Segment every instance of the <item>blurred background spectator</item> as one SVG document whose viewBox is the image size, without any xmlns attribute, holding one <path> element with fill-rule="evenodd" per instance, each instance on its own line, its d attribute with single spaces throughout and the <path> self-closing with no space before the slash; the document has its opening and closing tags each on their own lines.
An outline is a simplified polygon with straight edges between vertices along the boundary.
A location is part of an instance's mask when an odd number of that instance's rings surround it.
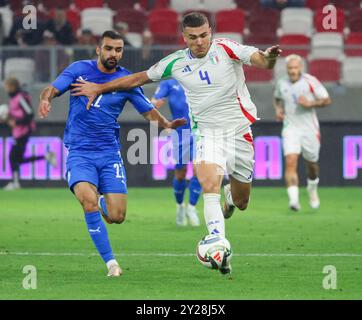
<svg viewBox="0 0 362 320">
<path fill-rule="evenodd" d="M 74 41 L 73 31 L 71 26 L 67 19 L 66 15 L 66 11 L 63 9 L 56 9 L 55 11 L 55 15 L 54 19 L 49 20 L 46 28 L 53 33 L 57 42 L 57 43 L 67 45 L 72 44 Z"/>
</svg>

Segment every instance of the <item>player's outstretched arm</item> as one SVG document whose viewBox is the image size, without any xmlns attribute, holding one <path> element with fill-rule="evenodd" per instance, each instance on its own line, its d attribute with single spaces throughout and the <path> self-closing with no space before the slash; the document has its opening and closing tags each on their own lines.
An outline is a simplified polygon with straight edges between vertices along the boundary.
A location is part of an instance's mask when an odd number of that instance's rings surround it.
<svg viewBox="0 0 362 320">
<path fill-rule="evenodd" d="M 277 59 L 283 51 L 279 48 L 279 45 L 276 45 L 269 48 L 268 48 L 264 51 L 259 50 L 252 55 L 250 59 L 252 65 L 260 68 L 269 69 L 273 69 L 275 65 Z"/>
<path fill-rule="evenodd" d="M 172 121 L 168 121 L 164 116 L 163 118 L 162 114 L 155 108 L 143 114 L 144 117 L 151 122 L 157 122 L 158 126 L 167 129 L 175 129 L 180 126 L 185 125 L 187 122 L 186 118 L 176 119 Z"/>
<path fill-rule="evenodd" d="M 38 107 L 38 114 L 40 118 L 46 118 L 48 115 L 51 109 L 51 100 L 59 94 L 59 90 L 58 90 L 50 84 L 49 86 L 43 89 L 40 95 L 40 99 Z"/>
<path fill-rule="evenodd" d="M 147 83 L 151 83 L 153 81 L 148 78 L 146 71 L 143 71 L 129 75 L 124 77 L 118 78 L 109 82 L 101 84 L 92 83 L 84 80 L 80 80 L 76 83 L 71 84 L 72 88 L 72 96 L 86 96 L 89 100 L 87 106 L 88 110 L 97 96 L 103 93 L 113 91 L 120 91 L 129 90 L 133 88 L 141 86 Z"/>
</svg>

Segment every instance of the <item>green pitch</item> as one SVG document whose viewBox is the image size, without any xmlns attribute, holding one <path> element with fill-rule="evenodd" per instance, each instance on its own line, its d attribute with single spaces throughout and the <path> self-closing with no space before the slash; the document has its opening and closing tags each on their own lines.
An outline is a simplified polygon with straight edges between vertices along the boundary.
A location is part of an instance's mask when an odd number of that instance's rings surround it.
<svg viewBox="0 0 362 320">
<path fill-rule="evenodd" d="M 80 206 L 67 189 L 35 189 L 10 192 L 0 191 L 0 299 L 362 299 L 362 213 L 361 188 L 320 188 L 322 207 L 315 212 L 308 208 L 306 190 L 301 190 L 303 210 L 297 214 L 286 209 L 287 201 L 285 188 L 254 188 L 250 208 L 244 213 L 237 212 L 226 223 L 227 236 L 231 243 L 234 254 L 232 279 L 225 278 L 216 271 L 205 269 L 197 260 L 194 254 L 197 242 L 207 233 L 205 225 L 197 228 L 176 228 L 175 223 L 175 206 L 171 189 L 130 189 L 127 219 L 123 225 L 107 225 L 113 249 L 125 273 L 121 278 L 107 278 L 105 265 L 97 255 L 87 231 Z M 28 265 L 34 266 L 37 271 L 37 289 L 25 290 L 22 285 L 24 277 L 23 268 Z M 323 279 L 329 274 L 323 274 L 324 266 L 333 265 L 337 272 L 337 289 L 323 289 Z M 202 221 L 202 198 L 198 206 L 200 217 Z"/>
</svg>

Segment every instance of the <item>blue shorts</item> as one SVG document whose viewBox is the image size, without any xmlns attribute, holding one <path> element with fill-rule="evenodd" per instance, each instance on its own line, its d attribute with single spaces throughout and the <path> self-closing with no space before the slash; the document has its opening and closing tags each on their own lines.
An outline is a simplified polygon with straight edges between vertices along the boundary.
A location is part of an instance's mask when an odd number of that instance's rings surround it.
<svg viewBox="0 0 362 320">
<path fill-rule="evenodd" d="M 184 168 L 188 163 L 193 161 L 194 159 L 195 150 L 194 149 L 193 136 L 190 130 L 183 129 L 182 132 L 178 131 L 173 131 L 171 136 L 173 149 L 173 157 L 176 164 L 175 167 L 178 170 Z"/>
<path fill-rule="evenodd" d="M 74 150 L 76 151 L 70 151 L 68 155 L 66 165 L 67 179 L 70 190 L 74 192 L 73 188 L 77 182 L 87 182 L 93 184 L 101 194 L 110 193 L 118 193 L 127 194 L 126 175 L 120 151 L 113 151 L 91 152 Z"/>
</svg>

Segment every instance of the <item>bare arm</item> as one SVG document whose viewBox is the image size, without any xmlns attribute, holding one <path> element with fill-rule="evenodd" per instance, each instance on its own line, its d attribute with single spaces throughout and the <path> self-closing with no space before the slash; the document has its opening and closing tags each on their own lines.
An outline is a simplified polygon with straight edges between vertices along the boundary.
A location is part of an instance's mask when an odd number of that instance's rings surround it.
<svg viewBox="0 0 362 320">
<path fill-rule="evenodd" d="M 317 108 L 324 107 L 330 105 L 332 101 L 330 97 L 325 98 L 321 99 L 316 99 L 312 101 L 308 101 L 304 96 L 300 96 L 298 100 L 298 104 L 305 108 Z"/>
<path fill-rule="evenodd" d="M 279 47 L 279 45 L 276 45 L 269 48 L 264 51 L 259 50 L 259 51 L 254 53 L 251 57 L 250 60 L 252 65 L 260 68 L 267 69 L 273 69 L 275 65 L 277 59 L 281 53 L 282 51 Z"/>
<path fill-rule="evenodd" d="M 47 117 L 51 109 L 51 102 L 54 97 L 58 96 L 60 92 L 54 87 L 50 85 L 45 88 L 42 91 L 40 95 L 40 99 L 38 107 L 38 113 L 41 119 Z"/>
<path fill-rule="evenodd" d="M 274 108 L 275 110 L 276 116 L 276 120 L 279 121 L 283 121 L 284 117 L 284 110 L 283 101 L 280 99 L 274 98 L 273 103 Z"/>
<path fill-rule="evenodd" d="M 143 116 L 148 120 L 152 122 L 157 122 L 158 126 L 166 129 L 169 128 L 174 129 L 187 123 L 186 119 L 182 118 L 183 119 L 176 119 L 171 122 L 169 121 L 164 117 L 162 115 L 157 109 L 153 109 L 145 113 L 143 113 Z"/>
<path fill-rule="evenodd" d="M 78 82 L 71 85 L 73 87 L 72 94 L 74 96 L 86 96 L 89 100 L 87 106 L 88 110 L 97 96 L 103 93 L 113 91 L 125 90 L 129 90 L 133 88 L 141 86 L 144 84 L 153 82 L 148 77 L 146 71 L 143 71 L 129 75 L 124 77 L 118 78 L 106 83 L 98 84 L 82 80 L 79 80 Z"/>
</svg>

